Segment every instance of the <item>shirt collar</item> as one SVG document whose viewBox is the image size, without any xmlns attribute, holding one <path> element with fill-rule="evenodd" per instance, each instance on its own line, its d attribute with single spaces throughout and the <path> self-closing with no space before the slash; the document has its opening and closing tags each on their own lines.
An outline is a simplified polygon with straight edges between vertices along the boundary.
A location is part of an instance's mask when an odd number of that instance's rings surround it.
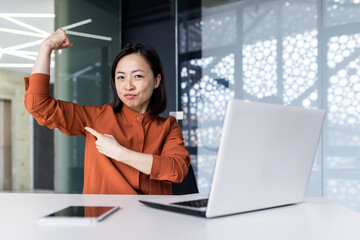
<svg viewBox="0 0 360 240">
<path fill-rule="evenodd" d="M 130 120 L 132 120 L 140 122 L 144 122 L 144 123 L 149 121 L 155 117 L 148 114 L 148 112 L 144 113 L 138 113 L 130 108 L 125 104 L 123 104 L 122 107 L 121 112 L 124 116 Z"/>
</svg>

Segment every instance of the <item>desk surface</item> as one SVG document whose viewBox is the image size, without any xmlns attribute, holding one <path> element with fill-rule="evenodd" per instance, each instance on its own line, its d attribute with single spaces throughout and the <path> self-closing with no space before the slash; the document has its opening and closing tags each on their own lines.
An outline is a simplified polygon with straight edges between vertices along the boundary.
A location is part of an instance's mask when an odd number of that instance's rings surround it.
<svg viewBox="0 0 360 240">
<path fill-rule="evenodd" d="M 183 239 L 273 239 L 300 240 L 309 239 L 343 240 L 360 239 L 360 213 L 356 212 L 324 198 L 307 198 L 304 203 L 289 206 L 213 219 L 208 219 L 149 208 L 139 203 L 137 199 L 146 199 L 155 196 L 98 195 L 36 194 L 0 193 L 0 239 L 59 239 L 63 240 L 80 239 L 99 239 L 103 240 L 110 239 Z M 119 210 L 103 221 L 93 226 L 42 226 L 37 223 L 38 218 L 70 205 L 94 205 L 105 206 L 114 205 L 121 206 Z"/>
</svg>

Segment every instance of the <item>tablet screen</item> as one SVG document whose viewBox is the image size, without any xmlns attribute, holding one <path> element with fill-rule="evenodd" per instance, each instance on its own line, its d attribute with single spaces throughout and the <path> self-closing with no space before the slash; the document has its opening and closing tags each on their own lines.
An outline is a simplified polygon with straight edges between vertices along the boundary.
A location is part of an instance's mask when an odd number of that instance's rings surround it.
<svg viewBox="0 0 360 240">
<path fill-rule="evenodd" d="M 61 210 L 40 218 L 38 221 L 41 224 L 91 224 L 96 223 L 102 220 L 118 209 L 120 207 L 110 206 L 70 206 Z"/>
<path fill-rule="evenodd" d="M 114 208 L 113 206 L 108 207 L 92 206 L 71 206 L 66 208 L 52 214 L 48 215 L 48 217 L 80 217 L 91 218 L 95 218 L 99 217 L 103 215 Z"/>
</svg>

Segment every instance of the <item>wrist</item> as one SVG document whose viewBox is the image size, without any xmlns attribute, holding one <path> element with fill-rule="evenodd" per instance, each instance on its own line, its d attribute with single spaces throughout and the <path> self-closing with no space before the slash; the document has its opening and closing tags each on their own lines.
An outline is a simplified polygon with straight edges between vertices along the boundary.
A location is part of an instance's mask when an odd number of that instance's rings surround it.
<svg viewBox="0 0 360 240">
<path fill-rule="evenodd" d="M 117 157 L 118 158 L 117 160 L 122 162 L 126 164 L 129 164 L 130 161 L 132 157 L 131 157 L 133 153 L 133 151 L 129 149 L 125 148 L 121 146 L 121 150 L 120 148 L 118 152 L 119 153 Z"/>
<path fill-rule="evenodd" d="M 41 43 L 40 48 L 40 49 L 44 51 L 51 52 L 53 50 L 52 45 L 52 43 L 47 40 L 45 40 Z"/>
</svg>

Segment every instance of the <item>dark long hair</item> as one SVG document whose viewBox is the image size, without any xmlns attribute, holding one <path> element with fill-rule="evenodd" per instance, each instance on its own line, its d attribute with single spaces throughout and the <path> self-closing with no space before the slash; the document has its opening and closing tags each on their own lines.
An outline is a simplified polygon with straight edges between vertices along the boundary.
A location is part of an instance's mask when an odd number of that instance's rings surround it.
<svg viewBox="0 0 360 240">
<path fill-rule="evenodd" d="M 150 99 L 149 105 L 147 110 L 150 115 L 157 115 L 161 113 L 166 109 L 167 103 L 167 95 L 165 79 L 160 59 L 156 51 L 152 47 L 140 44 L 129 43 L 125 46 L 118 54 L 115 58 L 112 64 L 111 71 L 111 85 L 113 96 L 113 100 L 111 105 L 115 113 L 119 112 L 123 105 L 123 103 L 118 96 L 115 84 L 115 72 L 117 65 L 121 58 L 125 56 L 130 54 L 137 53 L 141 55 L 146 61 L 149 65 L 153 73 L 155 78 L 160 74 L 161 78 L 160 85 L 152 91 L 153 93 Z"/>
</svg>

